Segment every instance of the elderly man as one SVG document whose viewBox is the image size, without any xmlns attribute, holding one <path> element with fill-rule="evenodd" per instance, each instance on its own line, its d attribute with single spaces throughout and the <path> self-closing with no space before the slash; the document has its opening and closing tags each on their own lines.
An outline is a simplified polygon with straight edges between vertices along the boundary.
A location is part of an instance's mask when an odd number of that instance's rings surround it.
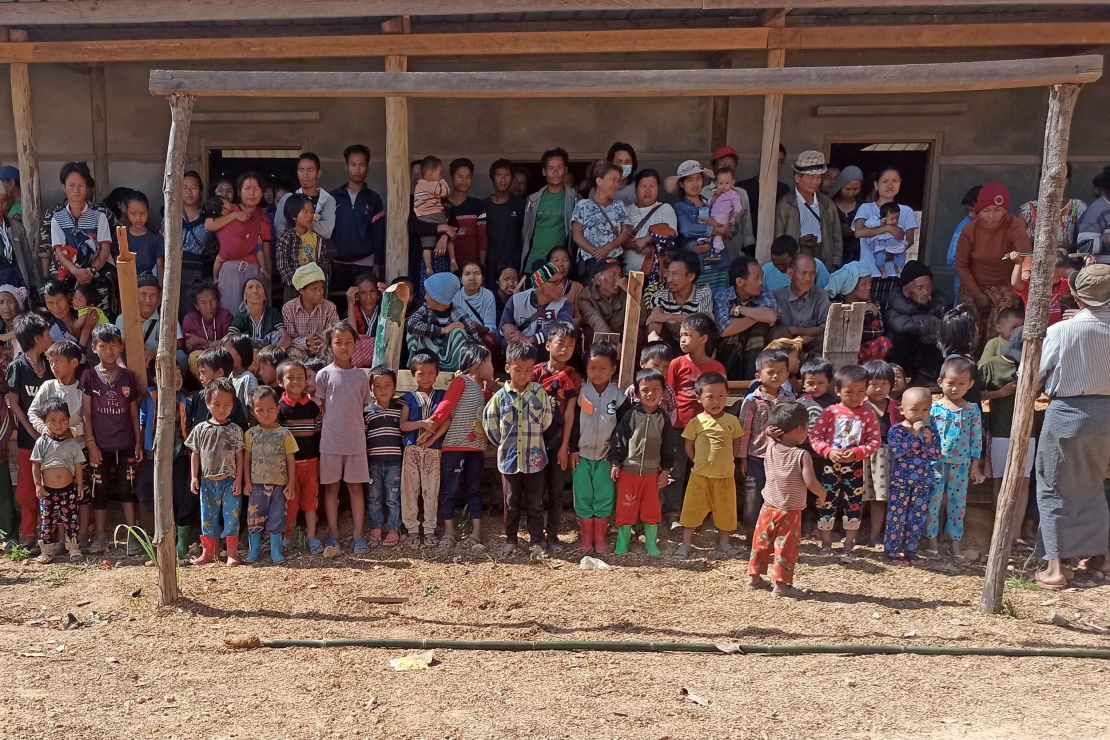
<svg viewBox="0 0 1110 740">
<path fill-rule="evenodd" d="M 922 383 L 932 383 L 939 376 L 941 355 L 936 342 L 945 306 L 933 293 L 933 277 L 929 268 L 919 261 L 911 260 L 906 263 L 899 278 L 901 289 L 891 293 L 888 299 L 884 318 L 887 332 L 893 343 L 893 348 L 887 360 L 902 365 L 907 377 Z"/>
<path fill-rule="evenodd" d="M 795 192 L 780 199 L 776 208 L 775 237 L 786 234 L 795 238 L 804 250 L 820 258 L 831 270 L 842 264 L 843 239 L 837 206 L 819 190 L 823 176 L 827 170 L 824 154 L 816 151 L 805 151 L 800 153 L 794 167 Z"/>
<path fill-rule="evenodd" d="M 161 291 L 160 285 L 155 275 L 145 274 L 138 278 L 137 300 L 140 316 L 140 325 L 142 330 L 145 354 L 144 360 L 147 365 L 154 360 L 159 346 Z M 183 348 L 183 335 L 181 325 L 177 323 L 176 335 L 177 339 L 176 359 L 180 367 L 184 370 L 187 358 Z M 126 331 L 124 317 L 121 313 L 114 323 L 123 335 Z"/>
<path fill-rule="evenodd" d="M 827 293 L 815 285 L 817 271 L 815 259 L 807 255 L 797 254 L 787 272 L 791 283 L 773 294 L 778 307 L 780 325 L 788 332 L 789 336 L 799 336 L 803 338 L 804 346 L 811 347 L 819 343 L 823 334 L 831 302 Z"/>
<path fill-rule="evenodd" d="M 652 310 L 646 319 L 649 341 L 665 341 L 677 347 L 680 323 L 688 316 L 695 313 L 703 313 L 709 316 L 714 316 L 714 305 L 711 287 L 704 285 L 694 285 L 700 273 L 700 261 L 698 256 L 687 250 L 682 250 L 674 255 L 667 269 L 666 278 L 667 287 L 656 292 L 652 298 Z"/>
<path fill-rule="evenodd" d="M 547 330 L 556 321 L 571 322 L 573 317 L 571 303 L 564 297 L 561 283 L 550 281 L 559 272 L 552 263 L 547 263 L 531 276 L 536 287 L 513 294 L 506 303 L 499 321 L 499 332 L 506 343 L 523 342 L 541 345 L 540 354 L 546 359 L 543 347 L 547 340 Z"/>
<path fill-rule="evenodd" d="M 765 348 L 772 328 L 779 320 L 777 303 L 773 295 L 764 288 L 763 273 L 757 261 L 742 254 L 731 263 L 729 273 L 732 286 L 714 295 L 715 319 L 720 331 L 720 336 L 717 346 L 717 359 L 725 365 L 728 377 L 745 379 L 754 377 L 756 356 Z"/>
<path fill-rule="evenodd" d="M 613 258 L 607 258 L 596 262 L 593 267 L 591 284 L 581 291 L 577 299 L 577 307 L 582 319 L 583 328 L 595 334 L 600 333 L 621 333 L 623 329 L 627 299 L 621 280 L 621 266 L 619 261 Z"/>
</svg>

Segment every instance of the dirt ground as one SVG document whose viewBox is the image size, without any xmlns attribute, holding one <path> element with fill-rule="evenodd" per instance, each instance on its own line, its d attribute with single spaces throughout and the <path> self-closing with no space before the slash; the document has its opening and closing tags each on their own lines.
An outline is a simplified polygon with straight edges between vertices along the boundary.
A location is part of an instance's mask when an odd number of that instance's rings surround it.
<svg viewBox="0 0 1110 740">
<path fill-rule="evenodd" d="M 1110 646 L 1110 587 L 1087 581 L 1059 594 L 1037 590 L 1018 574 L 1006 589 L 1006 616 L 979 615 L 982 568 L 940 560 L 915 568 L 890 568 L 873 552 L 849 565 L 817 558 L 815 543 L 807 540 L 796 583 L 806 596 L 794 602 L 745 591 L 746 558 L 716 559 L 709 551 L 714 534 L 700 534 L 695 557 L 684 563 L 644 558 L 641 544 L 626 558 L 605 557 L 612 570 L 580 570 L 573 535 L 563 535 L 568 552 L 548 561 L 531 561 L 523 553 L 506 560 L 472 554 L 375 550 L 367 557 L 330 560 L 295 553 L 284 566 L 186 567 L 179 572 L 183 597 L 175 608 L 156 607 L 155 571 L 137 559 L 44 566 L 0 560 L 0 648 L 7 671 L 0 718 L 6 737 L 124 738 L 261 737 L 522 738 L 1037 737 L 1102 738 L 1110 736 L 1109 661 L 1078 659 L 894 656 L 766 656 L 725 654 L 435 651 L 435 663 L 425 671 L 395 672 L 388 662 L 414 651 L 355 648 L 231 650 L 224 638 L 310 638 L 367 637 L 541 640 L 629 640 L 683 642 L 909 644 L 956 646 Z M 368 604 L 358 597 L 406 597 L 399 605 Z M 683 696 L 683 689 L 709 701 L 706 707 Z"/>
</svg>

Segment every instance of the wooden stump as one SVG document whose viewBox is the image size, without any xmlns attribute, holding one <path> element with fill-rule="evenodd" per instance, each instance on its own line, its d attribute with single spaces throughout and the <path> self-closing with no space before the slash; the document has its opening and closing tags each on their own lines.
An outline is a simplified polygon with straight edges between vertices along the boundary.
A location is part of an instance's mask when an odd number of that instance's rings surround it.
<svg viewBox="0 0 1110 740">
<path fill-rule="evenodd" d="M 857 364 L 862 338 L 863 326 L 867 303 L 857 302 L 850 305 L 835 303 L 830 306 L 825 328 L 822 355 L 837 369 L 843 366 Z"/>
<path fill-rule="evenodd" d="M 404 329 L 408 301 L 412 290 L 407 283 L 401 282 L 390 286 L 383 292 L 379 312 L 379 319 L 375 341 L 373 366 L 384 365 L 396 371 L 399 367 L 404 341 Z"/>
</svg>

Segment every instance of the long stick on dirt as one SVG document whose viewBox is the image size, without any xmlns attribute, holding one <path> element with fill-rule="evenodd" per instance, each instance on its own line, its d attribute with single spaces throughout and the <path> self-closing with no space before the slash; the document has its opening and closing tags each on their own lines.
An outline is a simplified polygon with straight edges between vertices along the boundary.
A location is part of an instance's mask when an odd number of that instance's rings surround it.
<svg viewBox="0 0 1110 740">
<path fill-rule="evenodd" d="M 1023 332 L 1023 344 L 1006 467 L 996 508 L 996 515 L 980 605 L 981 613 L 996 613 L 1000 612 L 1014 527 L 1014 508 L 1020 485 L 1027 485 L 1024 471 L 1027 457 L 1027 441 L 1032 428 L 1035 402 L 1039 393 L 1042 344 L 1046 332 L 1057 242 L 1057 231 L 1066 176 L 1066 163 L 1072 117 L 1080 86 L 1075 84 L 1062 84 L 1050 88 L 1042 168 L 1039 190 L 1033 264 Z"/>
</svg>

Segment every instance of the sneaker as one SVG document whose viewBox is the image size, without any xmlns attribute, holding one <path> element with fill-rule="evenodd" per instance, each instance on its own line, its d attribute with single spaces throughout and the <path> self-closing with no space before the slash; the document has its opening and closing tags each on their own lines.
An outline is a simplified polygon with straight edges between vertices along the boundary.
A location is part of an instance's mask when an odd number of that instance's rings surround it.
<svg viewBox="0 0 1110 740">
<path fill-rule="evenodd" d="M 675 550 L 673 554 L 675 558 L 680 560 L 684 560 L 688 558 L 690 553 L 690 549 L 689 545 L 684 544 L 680 544 Z"/>
<path fill-rule="evenodd" d="M 107 542 L 103 535 L 98 535 L 92 539 L 89 549 L 90 554 L 99 554 L 107 552 L 108 548 Z"/>
</svg>

